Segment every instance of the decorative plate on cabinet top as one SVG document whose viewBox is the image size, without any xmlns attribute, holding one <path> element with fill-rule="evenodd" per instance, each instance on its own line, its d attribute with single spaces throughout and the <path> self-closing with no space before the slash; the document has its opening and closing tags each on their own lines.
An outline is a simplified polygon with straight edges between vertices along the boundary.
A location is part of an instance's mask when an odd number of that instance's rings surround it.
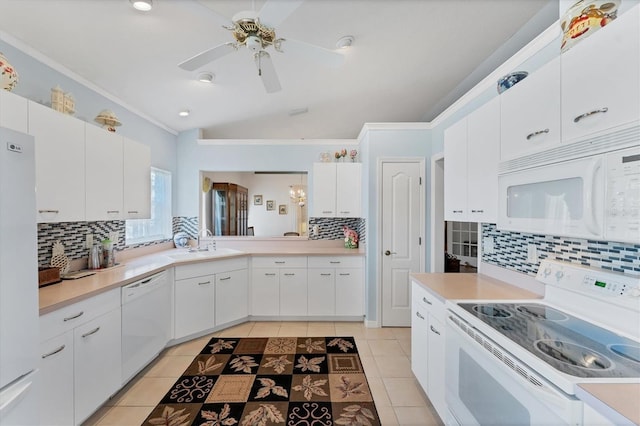
<svg viewBox="0 0 640 426">
<path fill-rule="evenodd" d="M 187 246 L 189 241 L 189 237 L 187 233 L 185 232 L 179 232 L 175 234 L 173 239 L 174 243 L 177 248 L 183 248 Z"/>
</svg>

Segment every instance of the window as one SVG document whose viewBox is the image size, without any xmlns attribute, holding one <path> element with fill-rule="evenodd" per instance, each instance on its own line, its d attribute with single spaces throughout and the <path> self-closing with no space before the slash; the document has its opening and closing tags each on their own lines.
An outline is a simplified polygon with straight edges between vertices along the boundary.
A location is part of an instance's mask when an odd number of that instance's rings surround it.
<svg viewBox="0 0 640 426">
<path fill-rule="evenodd" d="M 126 244 L 128 245 L 145 242 L 170 239 L 172 236 L 172 212 L 171 189 L 171 173 L 169 172 L 151 167 L 151 219 L 138 219 L 126 220 Z"/>
<path fill-rule="evenodd" d="M 455 256 L 464 262 L 468 262 L 475 266 L 476 262 L 478 247 L 478 223 L 460 222 L 447 222 L 447 252 Z"/>
</svg>

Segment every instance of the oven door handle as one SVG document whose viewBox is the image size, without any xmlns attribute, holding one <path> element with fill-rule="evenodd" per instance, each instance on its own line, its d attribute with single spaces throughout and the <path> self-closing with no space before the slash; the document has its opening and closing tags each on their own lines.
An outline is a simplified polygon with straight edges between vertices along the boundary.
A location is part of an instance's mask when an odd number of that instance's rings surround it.
<svg viewBox="0 0 640 426">
<path fill-rule="evenodd" d="M 603 233 L 597 222 L 596 209 L 599 207 L 595 205 L 598 197 L 596 197 L 594 191 L 598 191 L 600 190 L 597 177 L 602 168 L 602 157 L 598 157 L 592 164 L 589 174 L 585 180 L 585 207 L 586 211 L 585 218 L 585 224 L 589 232 L 595 236 L 599 236 Z"/>
</svg>

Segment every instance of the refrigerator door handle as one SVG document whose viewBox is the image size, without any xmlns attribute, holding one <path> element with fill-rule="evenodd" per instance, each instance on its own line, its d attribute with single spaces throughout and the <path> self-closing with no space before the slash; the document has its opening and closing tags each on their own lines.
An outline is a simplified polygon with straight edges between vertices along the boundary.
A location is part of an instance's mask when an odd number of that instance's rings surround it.
<svg viewBox="0 0 640 426">
<path fill-rule="evenodd" d="M 15 406 L 25 397 L 27 393 L 30 389 L 33 383 L 32 381 L 27 381 L 15 386 L 15 389 L 11 386 L 1 392 L 0 393 L 0 418 L 5 417 L 12 409 Z"/>
</svg>

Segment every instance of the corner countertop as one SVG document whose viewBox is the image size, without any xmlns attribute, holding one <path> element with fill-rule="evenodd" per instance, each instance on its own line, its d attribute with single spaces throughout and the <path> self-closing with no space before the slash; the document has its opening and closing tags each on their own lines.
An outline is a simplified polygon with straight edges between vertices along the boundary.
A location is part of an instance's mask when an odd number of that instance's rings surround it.
<svg viewBox="0 0 640 426">
<path fill-rule="evenodd" d="M 582 383 L 577 386 L 576 391 L 576 395 L 595 410 L 611 421 L 615 425 L 625 426 L 640 425 L 640 383 Z"/>
<path fill-rule="evenodd" d="M 64 280 L 59 283 L 44 287 L 39 289 L 39 314 L 43 315 L 109 290 L 129 284 L 143 278 L 174 266 L 226 259 L 237 257 L 291 255 L 303 256 L 312 255 L 341 256 L 363 256 L 365 253 L 364 249 L 346 249 L 342 247 L 315 247 L 311 246 L 299 247 L 278 247 L 278 243 L 268 247 L 260 247 L 250 250 L 233 250 L 229 253 L 219 256 L 177 260 L 169 256 L 186 253 L 186 249 L 172 249 L 159 251 L 123 261 L 123 265 L 102 271 L 96 271 L 93 275 L 73 280 Z"/>
<path fill-rule="evenodd" d="M 478 299 L 488 300 L 527 299 L 541 299 L 541 295 L 528 291 L 499 280 L 481 274 L 473 273 L 415 273 L 411 275 L 411 279 L 432 293 L 442 301 L 451 300 Z"/>
</svg>

